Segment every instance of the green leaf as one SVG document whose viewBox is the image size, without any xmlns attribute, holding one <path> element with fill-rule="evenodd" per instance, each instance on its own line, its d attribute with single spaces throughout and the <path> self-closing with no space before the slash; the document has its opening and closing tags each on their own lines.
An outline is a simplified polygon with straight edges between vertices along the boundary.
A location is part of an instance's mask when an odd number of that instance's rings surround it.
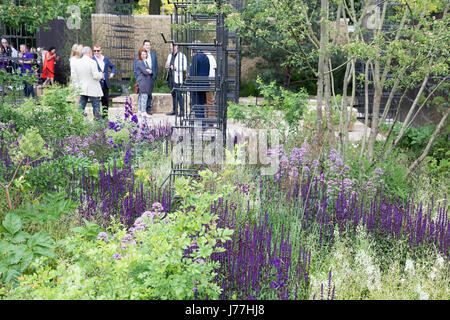
<svg viewBox="0 0 450 320">
<path fill-rule="evenodd" d="M 12 243 L 20 243 L 26 241 L 29 237 L 30 239 L 30 234 L 27 234 L 29 233 L 23 231 L 19 231 L 19 232 L 15 234 L 13 238 L 11 240 Z"/>
<path fill-rule="evenodd" d="M 39 232 L 31 236 L 27 243 L 28 247 L 31 248 L 38 246 L 50 248 L 51 248 L 55 247 L 53 239 L 46 233 L 42 231 Z"/>
<path fill-rule="evenodd" d="M 56 256 L 53 250 L 54 249 L 48 248 L 37 246 L 36 246 L 32 249 L 34 254 L 37 255 L 43 256 L 51 258 L 56 258 Z"/>
<path fill-rule="evenodd" d="M 20 230 L 22 226 L 22 222 L 20 217 L 14 214 L 8 213 L 2 223 L 3 227 L 7 230 L 7 232 L 13 235 Z"/>
<path fill-rule="evenodd" d="M 34 257 L 33 253 L 29 251 L 26 251 L 22 257 L 20 265 L 20 271 L 22 272 L 26 270 L 31 263 L 33 261 Z"/>
<path fill-rule="evenodd" d="M 21 275 L 20 271 L 18 267 L 9 267 L 3 274 L 3 281 L 7 283 L 14 282 L 12 283 L 16 283 L 18 281 L 18 277 Z"/>
<path fill-rule="evenodd" d="M 22 245 L 18 245 L 20 246 L 11 246 L 10 248 L 10 252 L 5 261 L 6 261 L 7 264 L 12 265 L 19 263 L 20 260 L 25 256 L 26 246 Z"/>
<path fill-rule="evenodd" d="M 1 241 L 0 242 L 0 255 L 3 251 L 4 252 L 8 251 L 11 244 L 10 243 L 10 242 L 3 240 Z"/>
</svg>

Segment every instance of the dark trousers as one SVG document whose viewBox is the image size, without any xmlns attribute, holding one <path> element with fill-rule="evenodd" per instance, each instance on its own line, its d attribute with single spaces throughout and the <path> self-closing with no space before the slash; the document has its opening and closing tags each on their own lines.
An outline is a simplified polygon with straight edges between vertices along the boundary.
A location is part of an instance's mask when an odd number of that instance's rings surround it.
<svg viewBox="0 0 450 320">
<path fill-rule="evenodd" d="M 191 108 L 194 108 L 195 117 L 198 118 L 204 118 L 205 116 L 205 109 L 204 105 L 206 104 L 206 92 L 191 92 Z"/>
<path fill-rule="evenodd" d="M 107 119 L 108 118 L 109 102 L 109 89 L 103 80 L 102 82 L 101 80 L 101 85 L 103 93 L 103 97 L 101 97 L 101 101 L 102 109 L 101 114 L 103 119 Z"/>
<path fill-rule="evenodd" d="M 152 77 L 150 77 L 150 94 L 148 94 L 147 105 L 147 112 L 150 112 L 152 104 L 152 92 L 154 87 L 155 81 L 155 80 L 152 75 Z"/>
<path fill-rule="evenodd" d="M 184 115 L 184 101 L 182 96 L 181 91 L 177 90 L 176 89 L 180 88 L 180 84 L 179 84 L 172 82 L 170 85 L 171 92 L 173 105 L 173 112 L 177 114 L 178 114 L 177 109 L 179 104 L 180 108 L 180 115 Z"/>
<path fill-rule="evenodd" d="M 27 81 L 23 81 L 24 87 L 24 93 L 25 97 L 29 97 L 31 95 L 34 99 L 35 95 L 34 88 L 32 84 L 28 83 Z"/>
</svg>

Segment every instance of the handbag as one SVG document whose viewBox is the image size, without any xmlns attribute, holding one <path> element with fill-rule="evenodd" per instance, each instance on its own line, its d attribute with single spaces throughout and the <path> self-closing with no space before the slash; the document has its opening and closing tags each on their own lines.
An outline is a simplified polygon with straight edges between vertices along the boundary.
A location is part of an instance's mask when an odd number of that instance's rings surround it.
<svg viewBox="0 0 450 320">
<path fill-rule="evenodd" d="M 135 83 L 134 86 L 134 90 L 135 94 L 138 94 L 139 92 L 139 87 L 137 83 Z"/>
</svg>

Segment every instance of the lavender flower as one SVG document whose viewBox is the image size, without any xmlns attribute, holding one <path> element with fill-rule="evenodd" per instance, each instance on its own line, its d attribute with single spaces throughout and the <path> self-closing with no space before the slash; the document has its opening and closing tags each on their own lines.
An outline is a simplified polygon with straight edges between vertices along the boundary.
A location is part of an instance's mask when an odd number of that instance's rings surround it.
<svg viewBox="0 0 450 320">
<path fill-rule="evenodd" d="M 109 242 L 108 236 L 107 233 L 103 232 L 100 232 L 98 235 L 97 239 L 100 240 L 104 240 L 105 242 Z"/>
<path fill-rule="evenodd" d="M 116 252 L 116 253 L 113 254 L 113 259 L 115 260 L 119 260 L 123 257 L 122 256 L 121 254 Z"/>
</svg>

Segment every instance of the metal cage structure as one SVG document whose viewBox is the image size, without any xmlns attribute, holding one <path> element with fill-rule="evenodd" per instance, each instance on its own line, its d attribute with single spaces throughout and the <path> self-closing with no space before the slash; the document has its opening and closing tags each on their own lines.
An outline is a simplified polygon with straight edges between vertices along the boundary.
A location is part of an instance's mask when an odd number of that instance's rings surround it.
<svg viewBox="0 0 450 320">
<path fill-rule="evenodd" d="M 129 70 L 132 70 L 134 53 L 135 53 L 134 42 L 134 31 L 133 2 L 130 0 L 108 0 L 110 1 L 97 2 L 97 13 L 102 13 L 106 15 L 104 23 L 105 31 L 102 49 L 108 57 L 117 68 L 115 78 L 111 80 L 112 84 L 119 87 L 121 92 L 128 92 L 127 86 L 130 80 Z"/>
<path fill-rule="evenodd" d="M 171 172 L 162 185 L 168 182 L 172 186 L 177 176 L 198 176 L 198 171 L 213 163 L 208 162 L 204 156 L 205 145 L 215 145 L 215 159 L 223 160 L 223 147 L 226 143 L 227 121 L 227 105 L 229 101 L 237 102 L 239 98 L 240 58 L 239 52 L 240 42 L 236 32 L 228 30 L 225 25 L 226 14 L 240 8 L 235 3 L 219 0 L 178 0 L 169 2 L 174 5 L 174 11 L 171 17 L 171 39 L 166 39 L 166 35 L 161 34 L 164 41 L 178 47 L 175 69 L 185 71 L 185 77 L 181 83 L 171 89 L 175 104 L 181 106 L 175 117 L 175 124 L 172 128 L 170 147 L 172 151 L 171 164 Z M 212 64 L 216 63 L 216 68 L 210 67 L 210 71 L 207 75 L 197 70 L 198 62 L 206 54 L 213 58 Z M 210 99 L 203 99 L 202 95 L 209 95 Z"/>
</svg>

